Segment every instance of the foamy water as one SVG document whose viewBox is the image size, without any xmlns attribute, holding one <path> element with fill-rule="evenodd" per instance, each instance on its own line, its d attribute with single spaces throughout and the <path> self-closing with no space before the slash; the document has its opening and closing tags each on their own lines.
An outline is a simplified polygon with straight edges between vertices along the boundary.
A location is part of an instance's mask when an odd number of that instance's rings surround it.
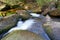
<svg viewBox="0 0 60 40">
<path fill-rule="evenodd" d="M 30 13 L 30 15 L 32 15 L 34 17 L 40 17 L 40 15 L 35 13 Z"/>
</svg>

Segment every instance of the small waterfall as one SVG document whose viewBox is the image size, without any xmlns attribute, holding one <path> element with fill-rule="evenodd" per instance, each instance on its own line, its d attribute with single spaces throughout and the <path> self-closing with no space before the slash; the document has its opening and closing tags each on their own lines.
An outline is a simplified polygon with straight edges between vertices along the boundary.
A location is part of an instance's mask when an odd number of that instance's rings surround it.
<svg viewBox="0 0 60 40">
<path fill-rule="evenodd" d="M 41 38 L 44 38 L 46 40 L 50 40 L 48 36 L 45 32 L 42 27 L 42 22 L 31 18 L 25 21 L 26 22 L 18 21 L 17 26 L 8 31 L 9 34 L 11 31 L 18 30 L 27 30 L 37 34 L 41 36 L 43 37 Z M 38 16 L 35 14 L 32 15 L 35 16 L 37 17 Z M 39 15 L 38 15 L 39 18 L 41 16 Z"/>
<path fill-rule="evenodd" d="M 46 33 L 44 31 L 42 27 L 42 24 L 37 22 L 36 23 L 34 19 L 29 19 L 27 20 L 20 26 L 17 25 L 17 27 L 11 29 L 8 33 L 12 32 L 10 31 L 19 30 L 27 30 L 37 34 L 41 36 L 46 40 L 50 40 Z M 21 23 L 21 22 L 20 21 L 20 23 Z M 19 23 L 19 25 L 20 25 L 20 24 Z"/>
</svg>

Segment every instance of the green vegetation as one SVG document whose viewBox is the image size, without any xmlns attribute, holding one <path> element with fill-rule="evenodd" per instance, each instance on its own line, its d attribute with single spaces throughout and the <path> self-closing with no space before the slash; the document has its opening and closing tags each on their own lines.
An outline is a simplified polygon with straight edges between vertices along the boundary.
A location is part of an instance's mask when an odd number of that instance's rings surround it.
<svg viewBox="0 0 60 40">
<path fill-rule="evenodd" d="M 57 4 L 59 10 L 60 8 L 60 1 L 57 1 Z"/>
<path fill-rule="evenodd" d="M 50 2 L 52 0 L 36 0 L 38 4 L 38 5 L 43 6 L 45 4 Z"/>
<path fill-rule="evenodd" d="M 16 14 L 16 12 L 13 12 L 9 11 L 5 14 L 7 14 L 7 16 L 14 14 Z"/>
<path fill-rule="evenodd" d="M 44 10 L 49 7 L 52 7 L 54 4 L 51 4 L 52 1 L 53 3 L 56 2 L 58 7 L 57 8 L 60 9 L 60 1 L 56 1 L 56 0 L 35 0 L 35 2 L 33 2 L 34 0 L 13 0 L 13 1 L 12 0 L 0 0 L 2 2 L 5 3 L 5 5 L 9 5 L 10 6 L 10 9 L 8 10 L 18 8 L 22 10 L 31 10 L 32 12 L 41 12 L 43 10 Z M 2 13 L 0 12 L 0 16 L 2 16 L 2 14 L 5 14 L 8 15 L 8 16 L 15 13 L 15 12 L 12 11 L 12 12 L 11 11 L 10 12 L 7 10 L 7 12 L 5 13 L 4 12 Z M 31 1 L 31 3 L 29 1 Z M 2 7 L 0 6 L 0 7 Z M 47 7 L 47 6 L 49 6 Z M 50 4 L 51 4 L 51 5 Z M 46 8 L 45 8 L 46 7 Z M 49 9 L 48 9 L 49 10 Z"/>
<path fill-rule="evenodd" d="M 5 3 L 9 5 L 16 5 L 22 3 L 20 2 L 24 2 L 24 0 L 0 0 L 0 1 Z"/>
<path fill-rule="evenodd" d="M 16 14 L 16 12 L 7 11 L 6 13 L 3 12 L 3 14 L 7 14 L 6 15 L 6 16 L 13 15 L 11 14 Z M 0 12 L 0 16 L 2 16 L 2 13 L 1 14 Z"/>
</svg>

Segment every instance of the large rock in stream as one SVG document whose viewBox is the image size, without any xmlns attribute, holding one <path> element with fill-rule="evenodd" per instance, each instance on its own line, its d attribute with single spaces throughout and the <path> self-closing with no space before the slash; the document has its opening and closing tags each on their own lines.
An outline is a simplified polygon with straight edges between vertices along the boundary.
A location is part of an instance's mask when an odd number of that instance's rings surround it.
<svg viewBox="0 0 60 40">
<path fill-rule="evenodd" d="M 19 17 L 20 16 L 16 14 L 12 14 L 12 15 L 1 18 L 0 23 L 0 34 L 8 30 L 14 26 L 15 26 L 17 21 L 18 21 Z"/>
<path fill-rule="evenodd" d="M 51 11 L 49 14 L 50 16 L 55 17 L 60 17 L 60 9 L 58 9 Z"/>
<path fill-rule="evenodd" d="M 18 31 L 14 31 L 8 34 L 3 38 L 0 40 L 44 40 L 41 36 L 37 35 L 34 33 L 24 30 L 16 30 Z"/>
<path fill-rule="evenodd" d="M 46 22 L 43 26 L 43 27 L 48 35 L 51 39 L 52 40 L 60 40 L 60 19 L 58 18 L 51 18 L 48 16 L 46 16 Z"/>
</svg>

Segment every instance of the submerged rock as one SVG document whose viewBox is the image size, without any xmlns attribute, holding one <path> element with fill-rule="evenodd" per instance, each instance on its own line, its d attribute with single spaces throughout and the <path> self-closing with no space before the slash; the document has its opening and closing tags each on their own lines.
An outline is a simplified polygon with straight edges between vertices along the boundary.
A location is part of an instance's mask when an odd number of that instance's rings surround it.
<svg viewBox="0 0 60 40">
<path fill-rule="evenodd" d="M 37 35 L 34 33 L 24 30 L 16 30 L 18 31 L 14 31 L 6 35 L 6 36 L 1 39 L 2 40 L 44 40 L 41 36 Z"/>
</svg>

